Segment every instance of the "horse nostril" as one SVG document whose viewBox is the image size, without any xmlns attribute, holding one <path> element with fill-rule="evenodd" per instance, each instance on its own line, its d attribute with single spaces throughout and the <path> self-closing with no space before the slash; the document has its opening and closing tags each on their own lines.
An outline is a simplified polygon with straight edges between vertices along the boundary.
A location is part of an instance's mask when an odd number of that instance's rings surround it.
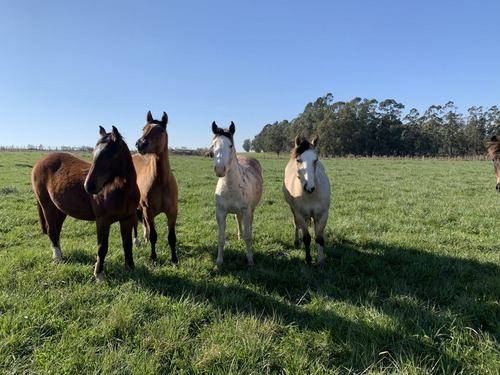
<svg viewBox="0 0 500 375">
<path fill-rule="evenodd" d="M 95 183 L 91 182 L 88 182 L 84 184 L 84 187 L 87 193 L 92 194 L 94 194 L 96 190 L 96 187 Z"/>
</svg>

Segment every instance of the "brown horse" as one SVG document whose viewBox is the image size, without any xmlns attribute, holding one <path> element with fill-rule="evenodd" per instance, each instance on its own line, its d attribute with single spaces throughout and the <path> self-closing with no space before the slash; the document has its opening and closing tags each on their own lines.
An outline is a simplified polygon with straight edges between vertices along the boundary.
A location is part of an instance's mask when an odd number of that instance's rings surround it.
<svg viewBox="0 0 500 375">
<path fill-rule="evenodd" d="M 133 156 L 133 162 L 138 176 L 137 180 L 141 196 L 139 209 L 142 211 L 144 223 L 144 239 L 151 242 L 151 250 L 150 259 L 155 263 L 157 256 L 155 248 L 157 240 L 154 218 L 162 212 L 166 214 L 168 223 L 168 240 L 171 250 L 171 262 L 175 265 L 179 265 L 176 253 L 176 237 L 175 228 L 178 212 L 178 186 L 171 169 L 169 159 L 167 126 L 168 116 L 164 111 L 161 121 L 154 120 L 149 110 L 142 136 L 135 144 L 139 153 Z"/>
<path fill-rule="evenodd" d="M 498 140 L 496 136 L 493 136 L 488 144 L 488 152 L 490 157 L 491 157 L 494 164 L 494 169 L 496 176 L 497 180 L 496 189 L 500 194 L 500 140 Z"/>
<path fill-rule="evenodd" d="M 39 219 L 43 233 L 49 235 L 54 260 L 63 260 L 60 248 L 60 234 L 63 223 L 67 215 L 81 220 L 96 221 L 98 245 L 94 275 L 98 281 L 104 281 L 103 270 L 104 260 L 108 250 L 108 240 L 111 224 L 118 221 L 120 226 L 126 266 L 132 269 L 134 265 L 132 251 L 132 230 L 137 221 L 136 211 L 139 200 L 139 190 L 136 183 L 136 175 L 129 150 L 117 129 L 113 126 L 111 134 L 100 127 L 101 138 L 94 149 L 92 164 L 69 153 L 53 153 L 45 156 L 36 163 L 31 174 L 32 184 L 37 200 Z"/>
</svg>

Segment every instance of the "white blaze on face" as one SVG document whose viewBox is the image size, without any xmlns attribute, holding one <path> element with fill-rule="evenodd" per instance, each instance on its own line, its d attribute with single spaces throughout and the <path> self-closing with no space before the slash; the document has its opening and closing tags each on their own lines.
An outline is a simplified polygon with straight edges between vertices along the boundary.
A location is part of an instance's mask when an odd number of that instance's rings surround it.
<svg viewBox="0 0 500 375">
<path fill-rule="evenodd" d="M 95 160 L 99 155 L 105 147 L 107 145 L 103 143 L 102 143 L 98 145 L 97 145 L 94 150 L 93 153 L 93 159 Z"/>
<path fill-rule="evenodd" d="M 309 193 L 312 193 L 315 189 L 315 175 L 316 163 L 318 159 L 317 156 L 313 150 L 307 150 L 298 157 L 297 162 L 298 174 L 303 186 L 304 190 Z"/>
<path fill-rule="evenodd" d="M 227 137 L 223 136 L 219 136 L 214 139 L 213 143 L 214 155 L 214 170 L 217 177 L 225 177 L 227 170 L 229 161 L 233 147 L 232 143 Z"/>
</svg>

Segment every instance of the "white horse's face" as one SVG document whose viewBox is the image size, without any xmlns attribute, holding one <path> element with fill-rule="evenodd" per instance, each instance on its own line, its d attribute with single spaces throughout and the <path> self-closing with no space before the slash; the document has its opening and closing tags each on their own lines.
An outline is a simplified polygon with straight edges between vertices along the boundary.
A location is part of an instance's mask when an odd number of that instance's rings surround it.
<svg viewBox="0 0 500 375">
<path fill-rule="evenodd" d="M 316 167 L 317 162 L 318 158 L 316 154 L 311 148 L 299 155 L 296 160 L 298 177 L 301 181 L 304 191 L 309 194 L 313 193 L 316 187 L 315 183 Z"/>
<path fill-rule="evenodd" d="M 226 175 L 230 160 L 233 156 L 234 152 L 234 148 L 232 143 L 230 139 L 225 136 L 216 136 L 212 142 L 213 149 L 214 155 L 214 170 L 217 177 L 223 177 Z"/>
</svg>

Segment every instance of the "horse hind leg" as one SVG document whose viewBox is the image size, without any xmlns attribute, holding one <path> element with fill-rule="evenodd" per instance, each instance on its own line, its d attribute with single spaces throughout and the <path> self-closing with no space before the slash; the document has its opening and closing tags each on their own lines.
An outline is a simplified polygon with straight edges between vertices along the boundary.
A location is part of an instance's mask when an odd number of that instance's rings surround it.
<svg viewBox="0 0 500 375">
<path fill-rule="evenodd" d="M 178 267 L 178 260 L 176 252 L 176 243 L 177 241 L 175 228 L 177 217 L 177 206 L 175 206 L 166 213 L 167 217 L 168 237 L 168 241 L 171 251 L 171 262 L 174 266 Z"/>
<path fill-rule="evenodd" d="M 141 220 L 142 222 L 142 210 L 138 209 L 133 228 L 133 241 L 134 245 L 138 248 L 141 247 L 141 244 L 138 238 L 138 221 Z"/>
<path fill-rule="evenodd" d="M 60 247 L 60 235 L 62 228 L 63 223 L 67 215 L 60 211 L 51 201 L 45 208 L 41 207 L 46 229 L 46 233 L 50 239 L 52 254 L 52 259 L 56 261 L 63 261 L 62 253 Z"/>
<path fill-rule="evenodd" d="M 254 214 L 251 213 L 244 215 L 243 219 L 244 223 L 244 228 L 243 237 L 246 244 L 247 251 L 247 255 L 248 267 L 253 267 L 254 265 L 253 255 L 252 250 L 252 227 L 253 215 Z"/>
<path fill-rule="evenodd" d="M 132 231 L 134 228 L 136 232 L 137 222 L 136 218 L 133 217 L 121 222 L 120 221 L 120 226 L 122 241 L 122 245 L 124 250 L 125 264 L 128 268 L 132 270 L 134 268 L 134 264 L 132 250 L 133 245 L 132 236 Z"/>
<path fill-rule="evenodd" d="M 235 217 L 237 224 L 238 235 L 238 239 L 241 240 L 243 238 L 242 221 L 242 216 L 237 214 L 236 213 Z"/>
<path fill-rule="evenodd" d="M 294 247 L 295 249 L 299 249 L 300 248 L 299 229 L 299 228 L 296 217 L 295 216 L 295 212 L 293 216 L 294 232 Z"/>
</svg>

